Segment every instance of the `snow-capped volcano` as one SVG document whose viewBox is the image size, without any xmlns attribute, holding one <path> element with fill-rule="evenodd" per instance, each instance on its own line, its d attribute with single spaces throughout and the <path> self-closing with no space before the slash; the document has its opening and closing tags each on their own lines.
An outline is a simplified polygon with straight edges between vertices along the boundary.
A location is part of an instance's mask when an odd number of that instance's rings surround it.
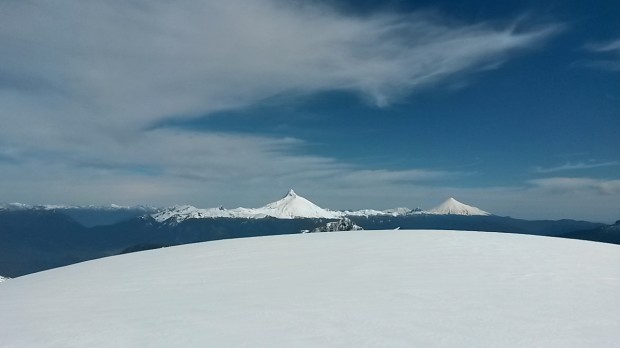
<svg viewBox="0 0 620 348">
<path fill-rule="evenodd" d="M 324 209 L 318 206 L 306 199 L 298 195 L 291 189 L 282 199 L 268 204 L 263 207 L 256 209 L 268 216 L 282 219 L 303 218 L 338 218 L 342 216 L 342 213 Z"/>
<path fill-rule="evenodd" d="M 259 208 L 245 208 L 225 209 L 221 207 L 217 208 L 202 209 L 187 205 L 168 208 L 151 215 L 156 220 L 160 222 L 168 221 L 176 224 L 188 219 L 213 218 L 260 218 L 271 217 L 280 219 L 313 218 L 338 219 L 347 216 L 360 217 L 379 216 L 383 215 L 396 217 L 397 216 L 432 214 L 441 215 L 452 215 L 483 216 L 492 214 L 475 207 L 464 204 L 451 197 L 438 207 L 428 211 L 419 209 L 399 208 L 384 210 L 367 209 L 354 211 L 336 211 L 322 208 L 296 193 L 291 189 L 283 198 Z"/>
<path fill-rule="evenodd" d="M 470 216 L 475 215 L 484 216 L 493 215 L 490 213 L 482 210 L 476 207 L 470 206 L 460 202 L 455 199 L 450 197 L 440 205 L 427 212 L 431 214 L 448 215 L 466 215 Z"/>
<path fill-rule="evenodd" d="M 343 216 L 343 212 L 332 211 L 321 208 L 303 197 L 299 196 L 291 189 L 283 198 L 259 208 L 245 208 L 241 207 L 233 209 L 216 208 L 202 209 L 187 205 L 181 206 L 175 206 L 151 215 L 156 220 L 160 222 L 166 221 L 172 218 L 172 221 L 178 223 L 188 219 L 211 218 L 259 218 L 272 217 L 280 219 L 307 218 L 319 218 L 336 219 Z"/>
</svg>

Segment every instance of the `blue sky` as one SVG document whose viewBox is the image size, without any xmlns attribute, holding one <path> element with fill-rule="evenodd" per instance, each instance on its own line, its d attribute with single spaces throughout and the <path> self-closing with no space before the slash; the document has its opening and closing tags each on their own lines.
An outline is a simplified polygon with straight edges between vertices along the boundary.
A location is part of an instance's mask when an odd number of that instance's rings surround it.
<svg viewBox="0 0 620 348">
<path fill-rule="evenodd" d="M 609 222 L 620 219 L 620 9 L 615 1 L 530 1 L 508 2 L 466 1 L 291 1 L 270 0 L 217 2 L 208 0 L 105 2 L 65 0 L 57 1 L 4 2 L 0 8 L 0 104 L 0 201 L 31 203 L 193 205 L 258 206 L 277 199 L 290 187 L 323 207 L 336 209 L 383 208 L 402 206 L 430 208 L 449 196 L 498 214 L 526 218 L 575 218 Z"/>
</svg>

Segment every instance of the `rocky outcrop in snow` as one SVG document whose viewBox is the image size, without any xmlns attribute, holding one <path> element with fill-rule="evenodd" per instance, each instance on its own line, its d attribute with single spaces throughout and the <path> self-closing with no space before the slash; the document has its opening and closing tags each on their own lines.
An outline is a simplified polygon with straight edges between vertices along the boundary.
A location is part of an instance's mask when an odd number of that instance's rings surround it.
<svg viewBox="0 0 620 348">
<path fill-rule="evenodd" d="M 363 228 L 353 223 L 350 219 L 345 217 L 337 221 L 332 222 L 328 222 L 325 226 L 319 227 L 313 230 L 312 232 L 327 232 L 346 231 L 350 231 L 363 230 Z"/>
</svg>

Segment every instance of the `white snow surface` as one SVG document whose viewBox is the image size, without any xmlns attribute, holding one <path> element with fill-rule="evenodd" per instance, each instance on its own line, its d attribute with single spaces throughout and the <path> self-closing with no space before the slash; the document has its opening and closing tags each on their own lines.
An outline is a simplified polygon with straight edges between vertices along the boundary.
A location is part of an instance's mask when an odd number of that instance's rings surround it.
<svg viewBox="0 0 620 348">
<path fill-rule="evenodd" d="M 0 277 L 0 283 L 5 281 L 9 279 L 11 279 L 6 277 L 0 276 Z"/>
<path fill-rule="evenodd" d="M 408 347 L 617 347 L 620 340 L 620 246 L 573 240 L 511 234 L 447 231 L 401 231 L 368 231 L 304 234 L 218 241 L 167 248 L 100 259 L 11 279 L 0 286 L 0 347 Z"/>
<path fill-rule="evenodd" d="M 431 214 L 452 215 L 470 215 L 468 216 L 480 215 L 484 216 L 487 215 L 491 215 L 490 213 L 482 210 L 476 207 L 470 206 L 460 202 L 455 199 L 450 197 L 440 205 L 434 208 L 427 212 Z"/>
</svg>

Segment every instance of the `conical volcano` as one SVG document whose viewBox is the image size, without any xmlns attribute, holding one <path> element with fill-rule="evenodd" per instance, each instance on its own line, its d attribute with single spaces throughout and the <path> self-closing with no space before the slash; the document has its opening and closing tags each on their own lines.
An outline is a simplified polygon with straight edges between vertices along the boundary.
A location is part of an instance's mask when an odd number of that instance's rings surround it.
<svg viewBox="0 0 620 348">
<path fill-rule="evenodd" d="M 482 216 L 493 215 L 490 213 L 482 210 L 476 207 L 470 206 L 460 202 L 455 199 L 450 197 L 440 205 L 430 210 L 429 213 L 433 214 L 448 215 L 459 215 L 478 216 Z"/>
<path fill-rule="evenodd" d="M 256 209 L 263 214 L 277 218 L 283 219 L 302 218 L 339 218 L 343 213 L 323 209 L 306 199 L 298 195 L 291 189 L 282 199 L 268 204 L 263 207 Z"/>
</svg>

